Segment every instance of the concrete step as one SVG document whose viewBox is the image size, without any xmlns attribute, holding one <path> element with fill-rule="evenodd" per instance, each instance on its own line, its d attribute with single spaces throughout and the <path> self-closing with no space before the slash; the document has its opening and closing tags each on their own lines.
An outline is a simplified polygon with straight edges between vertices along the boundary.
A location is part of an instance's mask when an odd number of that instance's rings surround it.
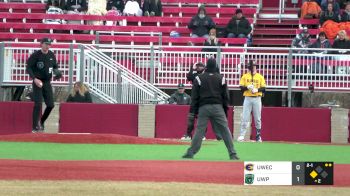
<svg viewBox="0 0 350 196">
<path fill-rule="evenodd" d="M 298 26 L 299 24 L 299 20 L 293 19 L 285 19 L 280 22 L 279 23 L 278 19 L 262 19 L 258 18 L 256 24 L 259 25 L 269 25 L 273 26 L 271 25 L 280 26 Z"/>
<path fill-rule="evenodd" d="M 45 123 L 45 133 L 58 133 L 59 129 L 59 109 L 60 103 L 55 103 L 55 107 L 54 108 L 51 112 L 48 118 Z M 46 108 L 45 104 L 43 104 L 43 110 Z"/>
<path fill-rule="evenodd" d="M 277 12 L 277 14 L 271 13 L 259 13 L 258 17 L 260 18 L 269 19 L 277 19 L 281 17 L 283 19 L 297 19 L 299 18 L 297 14 L 283 14 L 279 15 Z"/>
<path fill-rule="evenodd" d="M 258 46 L 256 45 L 263 46 L 290 46 L 292 42 L 293 39 L 285 38 L 281 39 L 283 38 L 274 39 L 268 38 L 254 38 L 253 41 L 253 45 Z"/>
<path fill-rule="evenodd" d="M 257 35 L 295 35 L 296 33 L 296 29 L 289 29 L 291 28 L 284 29 L 280 29 L 266 28 L 256 27 L 258 28 L 254 29 L 254 36 Z"/>
</svg>

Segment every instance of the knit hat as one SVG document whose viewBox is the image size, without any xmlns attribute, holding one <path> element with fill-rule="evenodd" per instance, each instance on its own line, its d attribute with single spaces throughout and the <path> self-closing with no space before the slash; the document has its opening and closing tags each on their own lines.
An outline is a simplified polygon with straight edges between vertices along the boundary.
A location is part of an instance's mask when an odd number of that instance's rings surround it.
<svg viewBox="0 0 350 196">
<path fill-rule="evenodd" d="M 241 9 L 237 9 L 235 13 L 236 14 L 243 13 Z"/>
<path fill-rule="evenodd" d="M 216 60 L 213 58 L 211 58 L 207 60 L 207 62 L 206 67 L 208 72 L 216 72 L 217 67 Z"/>
</svg>

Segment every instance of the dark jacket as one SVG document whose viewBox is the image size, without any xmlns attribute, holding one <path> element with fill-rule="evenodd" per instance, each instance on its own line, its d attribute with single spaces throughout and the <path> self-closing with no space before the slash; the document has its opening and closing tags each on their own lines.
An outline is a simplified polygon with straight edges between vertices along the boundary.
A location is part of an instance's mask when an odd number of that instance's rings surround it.
<svg viewBox="0 0 350 196">
<path fill-rule="evenodd" d="M 321 25 L 328 20 L 331 20 L 335 22 L 339 22 L 339 15 L 334 12 L 331 13 L 327 11 L 326 12 L 322 12 L 320 18 L 320 23 Z"/>
<path fill-rule="evenodd" d="M 154 12 L 155 14 L 155 16 L 161 16 L 162 12 L 162 5 L 161 0 L 145 0 L 143 6 L 143 12 L 144 12 L 148 11 L 149 13 Z"/>
<path fill-rule="evenodd" d="M 321 43 L 320 39 L 318 39 L 312 44 L 311 44 L 310 48 L 332 48 L 332 47 L 328 39 L 325 40 Z"/>
<path fill-rule="evenodd" d="M 243 16 L 242 17 L 237 24 L 237 20 L 238 20 L 236 16 L 233 16 L 229 22 L 226 28 L 227 33 L 242 34 L 248 35 L 251 31 L 252 29 L 248 20 Z"/>
<path fill-rule="evenodd" d="M 49 0 L 47 1 L 46 10 L 51 6 L 54 6 L 59 8 L 63 10 L 67 9 L 66 8 L 65 0 Z"/>
<path fill-rule="evenodd" d="M 207 15 L 202 19 L 197 15 L 199 15 L 199 11 L 196 16 L 192 17 L 192 18 L 189 24 L 188 23 L 188 28 L 192 30 L 192 33 L 197 35 L 200 37 L 204 36 L 204 35 L 208 34 L 210 29 L 215 28 L 216 25 L 215 24 L 211 18 L 212 17 L 207 16 Z"/>
<path fill-rule="evenodd" d="M 349 51 L 350 47 L 350 41 L 348 40 L 344 40 L 346 39 L 342 40 L 336 39 L 333 43 L 333 44 L 332 48 L 337 49 L 348 49 Z M 335 51 L 332 53 L 340 54 L 339 52 Z M 348 54 L 350 54 L 350 52 L 345 53 Z"/>
<path fill-rule="evenodd" d="M 228 108 L 229 98 L 228 92 L 227 85 L 223 76 L 218 73 L 214 72 L 204 72 L 204 73 L 196 77 L 192 90 L 192 102 L 191 107 L 193 107 L 196 114 L 197 112 L 198 114 L 199 107 L 200 107 L 207 104 L 222 104 L 225 110 Z"/>
<path fill-rule="evenodd" d="M 211 47 L 217 46 L 221 46 L 221 42 L 219 41 L 216 42 L 216 43 L 212 40 L 211 39 L 209 43 L 209 40 L 206 40 L 204 44 L 204 48 L 203 46 L 202 52 L 216 52 L 221 49 L 217 48 L 213 48 L 207 47 L 205 46 L 213 46 Z"/>
<path fill-rule="evenodd" d="M 347 12 L 345 10 L 341 16 L 341 22 L 350 22 L 350 12 Z"/>
<path fill-rule="evenodd" d="M 84 11 L 88 10 L 87 9 L 87 5 L 86 0 L 67 0 L 66 9 L 69 10 L 75 10 L 75 8 L 72 6 L 79 5 L 80 5 L 80 8 L 77 9 L 79 12 Z"/>
<path fill-rule="evenodd" d="M 90 94 L 89 92 L 85 92 L 84 96 L 82 96 L 78 93 L 75 94 L 75 96 L 73 96 L 70 94 L 67 99 L 67 102 L 71 102 L 86 103 L 92 103 L 92 99 Z"/>
<path fill-rule="evenodd" d="M 52 51 L 48 51 L 48 53 L 47 54 L 43 54 L 41 50 L 38 50 L 33 53 L 29 58 L 27 62 L 27 66 L 26 68 L 27 72 L 32 79 L 37 78 L 43 81 L 50 81 L 52 77 L 53 69 L 58 69 L 58 67 L 56 59 L 54 54 Z"/>
<path fill-rule="evenodd" d="M 123 0 L 109 0 L 107 1 L 107 5 L 106 7 L 107 11 L 111 10 L 112 8 L 113 7 L 117 7 L 115 8 L 121 12 L 125 9 L 124 8 L 125 5 Z"/>
<path fill-rule="evenodd" d="M 169 99 L 169 104 L 186 105 L 190 105 L 191 103 L 191 97 L 187 94 L 185 93 L 181 94 L 177 92 L 179 91 L 177 91 L 173 93 Z"/>
</svg>

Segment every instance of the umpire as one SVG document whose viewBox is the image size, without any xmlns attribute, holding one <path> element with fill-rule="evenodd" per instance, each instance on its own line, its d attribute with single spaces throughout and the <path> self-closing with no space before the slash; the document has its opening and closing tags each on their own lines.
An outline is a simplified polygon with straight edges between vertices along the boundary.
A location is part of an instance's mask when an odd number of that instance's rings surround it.
<svg viewBox="0 0 350 196">
<path fill-rule="evenodd" d="M 196 77 L 193 84 L 192 93 L 192 102 L 191 106 L 194 107 L 194 110 L 198 111 L 198 118 L 197 129 L 194 136 L 190 147 L 182 158 L 192 158 L 200 149 L 202 143 L 202 139 L 205 133 L 207 126 L 208 120 L 210 120 L 215 132 L 220 132 L 227 148 L 229 154 L 230 160 L 239 160 L 233 146 L 232 137 L 228 125 L 226 116 L 226 112 L 228 108 L 228 94 L 227 85 L 224 77 L 216 71 L 216 59 L 208 59 L 207 64 L 207 70 L 202 74 Z"/>
<path fill-rule="evenodd" d="M 39 132 L 44 131 L 44 125 L 45 121 L 48 117 L 54 107 L 53 92 L 51 84 L 51 79 L 53 74 L 55 75 L 54 79 L 59 79 L 62 75 L 58 68 L 56 58 L 53 52 L 49 50 L 51 45 L 51 39 L 47 38 L 43 38 L 41 41 L 41 49 L 34 52 L 29 58 L 27 62 L 27 72 L 33 81 L 32 85 L 33 93 L 34 107 L 32 115 L 32 132 L 35 133 Z M 41 115 L 41 111 L 42 101 L 43 97 L 46 105 L 46 108 L 39 122 L 39 118 Z"/>
</svg>

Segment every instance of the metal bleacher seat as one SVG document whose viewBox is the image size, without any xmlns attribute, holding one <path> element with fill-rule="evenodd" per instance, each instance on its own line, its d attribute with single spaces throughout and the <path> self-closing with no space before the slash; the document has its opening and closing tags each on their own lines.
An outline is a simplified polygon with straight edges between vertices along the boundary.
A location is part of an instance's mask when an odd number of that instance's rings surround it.
<svg viewBox="0 0 350 196">
<path fill-rule="evenodd" d="M 46 4 L 38 3 L 13 3 L 9 2 L 7 3 L 0 3 L 0 12 L 19 13 L 44 13 L 45 11 Z"/>
<path fill-rule="evenodd" d="M 169 6 L 170 3 L 182 3 L 183 0 L 165 0 L 163 8 L 164 17 L 145 17 L 123 16 L 74 15 L 67 14 L 57 15 L 50 15 L 45 13 L 46 4 L 42 3 L 0 3 L 0 41 L 36 41 L 44 37 L 48 36 L 58 42 L 69 42 L 94 43 L 96 39 L 95 32 L 99 31 L 120 32 L 130 32 L 130 35 L 116 36 L 112 34 L 103 35 L 99 35 L 99 41 L 101 43 L 148 44 L 159 43 L 159 37 L 155 36 L 136 36 L 131 32 L 158 32 L 162 33 L 161 45 L 185 45 L 190 41 L 195 44 L 202 45 L 205 38 L 200 38 L 196 39 L 189 37 L 191 31 L 186 27 L 192 16 L 198 12 L 198 6 L 189 6 L 185 7 L 177 6 Z M 223 27 L 227 25 L 239 4 L 258 4 L 258 0 L 206 0 L 205 3 L 221 3 L 217 6 L 207 7 L 208 14 L 213 15 L 214 22 L 219 26 Z M 81 21 L 81 24 L 44 24 L 43 19 L 57 19 Z M 222 43 L 228 45 L 242 45 L 246 43 L 246 39 L 236 38 L 220 38 Z M 241 8 L 252 24 L 254 20 L 252 17 L 257 13 L 257 6 Z M 91 21 L 112 21 L 121 22 L 122 26 L 89 25 Z M 182 35 L 178 38 L 168 37 L 171 31 L 176 31 Z M 185 4 L 197 3 L 200 4 L 204 2 L 203 0 L 186 0 Z M 220 7 L 224 4 L 230 4 L 232 7 Z M 74 34 L 78 30 L 80 34 Z M 236 4 L 236 6 L 231 5 Z"/>
</svg>

